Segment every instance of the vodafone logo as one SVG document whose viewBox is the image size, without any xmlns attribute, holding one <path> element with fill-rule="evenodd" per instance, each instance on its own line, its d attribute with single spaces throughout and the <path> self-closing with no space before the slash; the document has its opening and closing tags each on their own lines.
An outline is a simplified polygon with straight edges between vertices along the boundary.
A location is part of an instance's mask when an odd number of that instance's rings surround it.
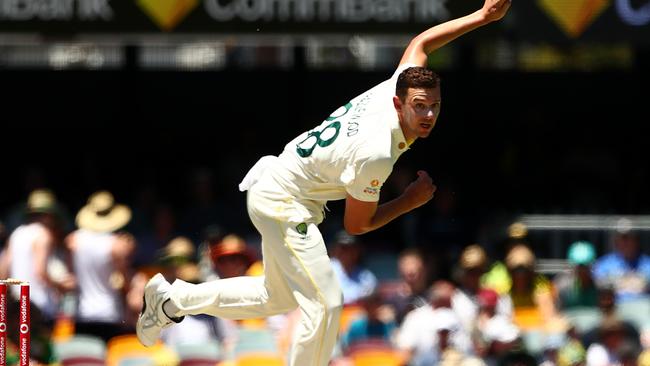
<svg viewBox="0 0 650 366">
<path fill-rule="evenodd" d="M 25 334 L 29 333 L 29 326 L 26 324 L 21 324 L 20 327 L 20 332 L 21 334 Z"/>
<path fill-rule="evenodd" d="M 7 331 L 7 327 L 5 322 L 0 322 L 0 333 L 3 333 Z"/>
</svg>

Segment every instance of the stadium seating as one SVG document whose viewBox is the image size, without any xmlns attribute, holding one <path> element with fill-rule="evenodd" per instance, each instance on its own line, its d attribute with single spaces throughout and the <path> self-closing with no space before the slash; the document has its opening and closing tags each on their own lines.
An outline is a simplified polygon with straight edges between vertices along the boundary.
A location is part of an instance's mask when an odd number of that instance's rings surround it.
<svg viewBox="0 0 650 366">
<path fill-rule="evenodd" d="M 217 342 L 207 342 L 203 343 L 179 344 L 174 346 L 174 349 L 180 359 L 180 366 L 214 366 L 223 358 L 221 348 Z"/>
<path fill-rule="evenodd" d="M 601 321 L 602 317 L 601 311 L 597 308 L 578 308 L 570 309 L 563 311 L 563 313 L 571 325 L 575 327 L 577 332 L 583 334 L 593 329 L 599 325 Z"/>
<path fill-rule="evenodd" d="M 236 366 L 258 366 L 262 365 L 267 366 L 285 366 L 285 361 L 280 355 L 271 353 L 250 353 L 244 355 L 238 356 L 236 362 Z"/>
<path fill-rule="evenodd" d="M 642 329 L 645 327 L 650 326 L 650 299 L 646 298 L 631 300 L 621 302 L 616 304 L 617 313 L 621 319 L 629 322 L 638 329 Z"/>
<path fill-rule="evenodd" d="M 347 331 L 350 325 L 354 320 L 366 315 L 365 314 L 365 310 L 361 306 L 357 305 L 345 305 L 342 310 L 339 325 L 340 323 L 339 330 L 339 334 L 345 334 Z"/>
<path fill-rule="evenodd" d="M 105 359 L 99 359 L 91 357 L 71 357 L 64 360 L 59 361 L 59 365 L 64 366 L 105 366 Z"/>
<path fill-rule="evenodd" d="M 404 360 L 402 356 L 398 351 L 390 349 L 377 349 L 373 350 L 369 349 L 363 349 L 365 350 L 360 350 L 350 353 L 349 357 L 351 358 L 355 366 L 401 366 L 404 364 Z"/>
<path fill-rule="evenodd" d="M 98 365 L 104 365 L 107 350 L 104 341 L 101 339 L 96 337 L 84 335 L 76 335 L 63 342 L 54 342 L 54 351 L 56 358 L 60 361 L 62 365 L 79 365 L 83 364 Z"/>
<path fill-rule="evenodd" d="M 398 351 L 392 348 L 388 342 L 380 339 L 369 339 L 371 340 L 360 341 L 356 342 L 348 347 L 346 354 L 354 363 L 355 366 L 400 366 L 404 364 L 404 359 L 402 354 Z"/>
<path fill-rule="evenodd" d="M 234 348 L 234 355 L 237 356 L 248 353 L 256 353 L 260 352 L 269 353 L 275 353 L 278 351 L 276 341 L 269 329 L 249 329 L 241 328 L 238 333 L 238 338 Z"/>
<path fill-rule="evenodd" d="M 171 350 L 160 342 L 151 347 L 144 347 L 138 340 L 135 334 L 113 337 L 107 344 L 107 355 L 106 360 L 108 366 L 143 366 L 147 365 L 166 366 L 173 366 L 179 364 L 178 356 Z"/>
</svg>

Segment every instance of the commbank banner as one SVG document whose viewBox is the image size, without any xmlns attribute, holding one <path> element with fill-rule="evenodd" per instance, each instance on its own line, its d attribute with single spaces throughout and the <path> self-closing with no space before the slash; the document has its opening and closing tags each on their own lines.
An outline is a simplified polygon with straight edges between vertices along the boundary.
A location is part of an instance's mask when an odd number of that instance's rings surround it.
<svg viewBox="0 0 650 366">
<path fill-rule="evenodd" d="M 482 1 L 456 0 L 0 0 L 0 32 L 25 33 L 59 36 L 94 33 L 119 35 L 129 33 L 185 33 L 222 34 L 262 32 L 272 34 L 354 33 L 412 34 L 443 21 L 469 13 L 482 5 Z M 502 33 L 515 40 L 528 41 L 571 42 L 576 40 L 650 43 L 650 0 L 515 0 L 507 20 L 481 32 L 478 37 Z"/>
</svg>

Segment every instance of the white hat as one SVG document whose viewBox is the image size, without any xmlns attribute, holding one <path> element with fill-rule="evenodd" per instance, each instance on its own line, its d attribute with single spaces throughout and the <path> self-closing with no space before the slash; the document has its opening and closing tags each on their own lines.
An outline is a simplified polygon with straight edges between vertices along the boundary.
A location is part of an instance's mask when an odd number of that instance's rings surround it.
<svg viewBox="0 0 650 366">
<path fill-rule="evenodd" d="M 505 317 L 496 315 L 489 320 L 484 328 L 483 335 L 486 340 L 490 342 L 496 341 L 504 343 L 509 343 L 518 339 L 520 335 L 520 332 L 517 326 L 513 324 L 510 320 Z"/>
<path fill-rule="evenodd" d="M 27 203 L 27 211 L 30 213 L 52 213 L 56 211 L 56 199 L 54 194 L 48 189 L 36 189 L 30 193 Z"/>
<path fill-rule="evenodd" d="M 109 191 L 100 191 L 91 195 L 87 203 L 79 212 L 76 217 L 76 224 L 80 228 L 98 232 L 110 232 L 118 230 L 127 224 L 131 218 L 131 209 L 124 205 L 115 203 L 113 196 Z"/>
<path fill-rule="evenodd" d="M 446 330 L 452 332 L 460 329 L 461 325 L 460 321 L 456 313 L 452 310 L 448 308 L 439 308 L 434 310 L 433 324 L 436 331 Z"/>
</svg>

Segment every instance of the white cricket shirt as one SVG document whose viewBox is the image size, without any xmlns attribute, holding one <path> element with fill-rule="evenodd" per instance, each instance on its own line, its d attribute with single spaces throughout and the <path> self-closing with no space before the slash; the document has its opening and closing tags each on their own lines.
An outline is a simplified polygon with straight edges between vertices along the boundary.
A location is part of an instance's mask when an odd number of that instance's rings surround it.
<svg viewBox="0 0 650 366">
<path fill-rule="evenodd" d="M 409 148 L 401 129 L 393 101 L 397 79 L 400 73 L 407 68 L 417 66 L 412 64 L 402 64 L 395 72 L 392 77 L 358 96 L 335 111 L 317 127 L 300 135 L 288 143 L 279 157 L 280 164 L 287 170 L 279 173 L 277 166 L 272 168 L 275 176 L 289 193 L 297 198 L 318 201 L 324 201 L 344 199 L 348 193 L 357 200 L 369 202 L 378 202 L 381 188 L 399 156 Z"/>
</svg>

